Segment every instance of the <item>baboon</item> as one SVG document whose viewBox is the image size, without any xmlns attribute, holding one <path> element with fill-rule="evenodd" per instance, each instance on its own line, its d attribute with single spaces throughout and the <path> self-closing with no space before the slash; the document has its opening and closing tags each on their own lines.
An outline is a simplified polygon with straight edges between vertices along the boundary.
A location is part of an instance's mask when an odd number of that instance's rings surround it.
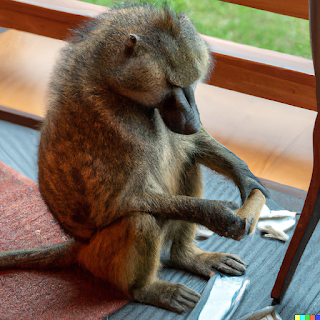
<svg viewBox="0 0 320 320">
<path fill-rule="evenodd" d="M 49 87 L 47 114 L 42 127 L 39 149 L 39 187 L 43 198 L 49 209 L 64 230 L 73 240 L 46 248 L 0 253 L 0 268 L 61 268 L 78 263 L 96 276 L 112 284 L 132 299 L 180 313 L 195 305 L 201 296 L 184 285 L 164 282 L 156 278 L 160 264 L 160 250 L 170 247 L 170 264 L 209 278 L 215 270 L 231 275 L 242 275 L 247 265 L 233 254 L 203 252 L 193 243 L 196 224 L 204 225 L 219 235 L 239 240 L 246 234 L 254 231 L 262 207 L 269 194 L 243 162 L 211 137 L 201 125 L 194 95 L 196 84 L 205 78 L 212 63 L 208 47 L 186 15 L 173 13 L 167 6 L 157 7 L 150 4 L 118 6 L 74 31 L 56 64 Z M 200 163 L 233 179 L 239 188 L 244 205 L 240 208 L 233 202 L 201 199 L 203 191 Z"/>
</svg>

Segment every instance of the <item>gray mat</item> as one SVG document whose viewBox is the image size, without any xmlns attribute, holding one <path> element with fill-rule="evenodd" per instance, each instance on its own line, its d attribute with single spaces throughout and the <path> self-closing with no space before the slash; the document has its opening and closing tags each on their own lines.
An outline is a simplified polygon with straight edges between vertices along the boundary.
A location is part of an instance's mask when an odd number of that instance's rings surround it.
<svg viewBox="0 0 320 320">
<path fill-rule="evenodd" d="M 249 265 L 245 276 L 251 281 L 240 304 L 231 318 L 236 319 L 263 308 L 272 304 L 270 294 L 289 242 L 283 243 L 275 240 L 263 239 L 258 232 L 247 237 L 239 242 L 213 235 L 209 239 L 196 243 L 200 248 L 206 251 L 217 252 L 226 252 L 236 254 Z M 320 313 L 320 285 L 315 286 L 313 281 L 319 277 L 320 269 L 312 267 L 316 265 L 320 258 L 320 251 L 317 247 L 320 240 L 320 227 L 318 226 L 308 246 L 292 283 L 282 304 L 275 307 L 283 320 L 294 319 L 294 314 L 315 314 Z M 186 319 L 192 310 L 181 315 L 153 307 L 134 302 L 130 302 L 119 310 L 105 319 L 111 320 L 134 319 L 144 320 L 151 319 L 170 319 L 179 320 Z M 208 169 L 203 167 L 202 169 L 204 180 L 205 193 L 204 198 L 211 199 L 231 200 L 240 203 L 240 197 L 238 189 L 230 180 L 220 176 Z M 166 268 L 160 271 L 160 276 L 162 280 L 178 283 L 182 283 L 200 293 L 205 289 L 208 280 L 184 271 Z M 291 197 L 276 192 L 277 202 L 287 209 L 294 210 L 300 212 L 303 205 L 303 200 Z M 288 234 L 292 237 L 293 229 Z"/>
<path fill-rule="evenodd" d="M 250 283 L 238 308 L 233 316 L 234 320 L 249 313 L 271 305 L 272 301 L 270 294 L 288 244 L 261 238 L 258 232 L 239 242 L 213 235 L 207 240 L 198 242 L 198 246 L 206 251 L 227 252 L 236 254 L 249 265 L 246 275 Z M 320 225 L 315 230 L 298 267 L 295 275 L 282 304 L 277 306 L 276 310 L 284 320 L 294 319 L 294 314 L 320 314 L 320 286 L 318 282 L 320 270 L 317 266 L 320 259 L 319 245 L 320 241 Z M 37 149 L 39 137 L 39 132 L 31 129 L 5 122 L 0 120 L 0 159 L 33 180 L 37 182 Z M 153 319 L 186 319 L 191 311 L 180 315 L 150 306 L 143 305 L 135 302 L 131 302 L 105 319 L 111 320 L 134 319 L 148 320 Z M 202 167 L 204 182 L 204 197 L 208 199 L 216 199 L 236 201 L 240 205 L 240 197 L 238 189 L 231 181 L 214 173 L 209 169 Z M 172 269 L 162 269 L 159 276 L 166 281 L 183 283 L 197 292 L 201 293 L 207 285 L 207 280 L 184 271 Z M 273 191 L 272 194 L 281 206 L 289 210 L 301 212 L 303 200 Z M 293 229 L 288 235 L 293 235 Z"/>
<path fill-rule="evenodd" d="M 0 159 L 5 163 L 34 181 L 37 182 L 37 154 L 40 132 L 32 129 L 0 120 Z"/>
</svg>

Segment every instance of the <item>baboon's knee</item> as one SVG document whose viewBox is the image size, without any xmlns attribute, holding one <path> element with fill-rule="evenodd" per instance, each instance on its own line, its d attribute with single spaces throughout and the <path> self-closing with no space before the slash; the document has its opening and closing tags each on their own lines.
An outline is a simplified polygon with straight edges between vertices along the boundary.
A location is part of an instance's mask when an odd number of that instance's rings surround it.
<svg viewBox="0 0 320 320">
<path fill-rule="evenodd" d="M 95 275 L 111 283 L 123 291 L 130 294 L 132 288 L 139 288 L 154 280 L 159 264 L 160 242 L 160 229 L 155 218 L 147 214 L 137 214 L 122 218 L 93 236 L 88 245 L 83 245 L 78 256 L 78 262 Z"/>
</svg>

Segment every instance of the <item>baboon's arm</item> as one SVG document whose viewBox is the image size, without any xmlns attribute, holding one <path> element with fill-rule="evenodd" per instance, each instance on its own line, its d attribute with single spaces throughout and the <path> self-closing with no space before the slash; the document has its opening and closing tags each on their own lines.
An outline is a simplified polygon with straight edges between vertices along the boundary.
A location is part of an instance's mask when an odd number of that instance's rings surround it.
<svg viewBox="0 0 320 320">
<path fill-rule="evenodd" d="M 259 190 L 253 190 L 249 197 L 241 208 L 235 212 L 231 209 L 236 205 L 232 202 L 213 200 L 208 200 L 192 197 L 178 195 L 160 194 L 150 191 L 143 196 L 135 199 L 131 208 L 132 212 L 145 212 L 164 219 L 177 220 L 183 220 L 203 225 L 218 234 L 227 237 L 239 240 L 243 237 L 246 232 L 252 233 L 259 218 L 260 212 L 265 202 L 265 198 Z"/>
<path fill-rule="evenodd" d="M 242 200 L 243 203 L 247 198 L 253 189 L 260 189 L 267 199 L 271 197 L 268 191 L 250 171 L 246 163 L 239 158 L 233 153 L 210 136 L 210 134 L 202 127 L 201 127 L 196 143 L 197 148 L 196 157 L 197 162 L 203 164 L 209 168 L 233 179 L 233 180 L 239 188 Z"/>
</svg>

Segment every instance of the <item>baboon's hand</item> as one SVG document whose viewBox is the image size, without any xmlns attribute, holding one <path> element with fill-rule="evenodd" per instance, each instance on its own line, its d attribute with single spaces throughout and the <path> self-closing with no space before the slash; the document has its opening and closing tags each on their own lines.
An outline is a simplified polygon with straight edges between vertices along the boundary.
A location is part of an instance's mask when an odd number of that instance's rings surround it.
<svg viewBox="0 0 320 320">
<path fill-rule="evenodd" d="M 218 235 L 236 240 L 239 240 L 243 238 L 246 232 L 246 221 L 241 217 L 240 217 L 234 213 L 234 211 L 230 209 L 225 207 L 222 215 L 222 219 L 218 221 L 214 218 L 211 223 L 204 225 L 207 227 Z"/>
<path fill-rule="evenodd" d="M 267 199 L 271 199 L 271 196 L 269 192 L 255 177 L 251 177 L 247 176 L 242 186 L 239 186 L 242 202 L 244 203 L 245 201 L 249 196 L 252 191 L 252 190 L 257 189 L 261 191 L 265 197 Z"/>
<path fill-rule="evenodd" d="M 238 204 L 232 201 L 225 201 L 225 205 L 229 208 L 234 211 L 238 209 L 239 209 L 239 208 Z"/>
<path fill-rule="evenodd" d="M 242 239 L 244 235 L 253 233 L 259 218 L 262 208 L 265 203 L 265 197 L 261 191 L 255 188 L 250 194 L 245 202 L 242 207 L 234 212 L 225 204 L 223 214 L 219 213 L 223 218 L 219 220 L 212 221 L 212 225 L 208 224 L 206 226 L 219 235 L 238 240 Z"/>
<path fill-rule="evenodd" d="M 247 265 L 239 258 L 236 255 L 223 253 L 202 253 L 196 256 L 196 261 L 197 267 L 197 272 L 205 276 L 210 277 L 217 271 L 230 275 L 239 276 L 245 273 Z"/>
</svg>

